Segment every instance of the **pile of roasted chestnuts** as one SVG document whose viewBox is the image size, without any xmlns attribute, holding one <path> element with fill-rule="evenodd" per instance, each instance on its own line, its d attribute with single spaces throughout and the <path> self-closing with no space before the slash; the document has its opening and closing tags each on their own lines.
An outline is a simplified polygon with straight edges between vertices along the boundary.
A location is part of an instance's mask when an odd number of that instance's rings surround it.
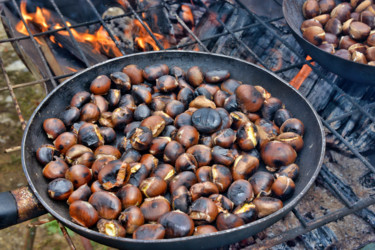
<svg viewBox="0 0 375 250">
<path fill-rule="evenodd" d="M 372 0 L 350 0 L 336 5 L 335 0 L 307 0 L 302 6 L 303 15 L 306 19 L 301 26 L 301 30 L 305 39 L 327 52 L 348 60 L 364 64 L 375 66 L 375 5 Z"/>
<path fill-rule="evenodd" d="M 232 79 L 228 70 L 216 69 L 203 72 L 200 67 L 194 66 L 185 71 L 178 66 L 169 67 L 164 63 L 141 68 L 136 65 L 128 65 L 119 72 L 98 76 L 90 83 L 90 90 L 77 92 L 71 99 L 70 105 L 57 116 L 43 121 L 43 129 L 54 144 L 41 145 L 35 155 L 43 167 L 43 176 L 49 180 L 48 194 L 53 200 L 67 201 L 71 218 L 75 223 L 88 228 L 96 228 L 99 232 L 112 236 L 124 237 L 128 235 L 136 239 L 160 239 L 205 234 L 240 226 L 266 216 L 282 208 L 284 200 L 291 196 L 295 189 L 294 180 L 298 177 L 299 169 L 295 162 L 298 153 L 303 147 L 304 124 L 287 110 L 280 99 L 274 97 L 261 86 L 255 86 Z M 264 169 L 258 170 L 264 164 Z"/>
</svg>

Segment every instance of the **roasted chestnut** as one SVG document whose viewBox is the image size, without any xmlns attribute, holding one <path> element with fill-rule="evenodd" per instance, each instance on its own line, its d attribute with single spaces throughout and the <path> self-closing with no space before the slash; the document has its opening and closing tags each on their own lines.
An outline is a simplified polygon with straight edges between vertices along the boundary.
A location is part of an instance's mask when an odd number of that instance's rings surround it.
<svg viewBox="0 0 375 250">
<path fill-rule="evenodd" d="M 149 152 L 153 155 L 158 156 L 163 155 L 165 148 L 170 141 L 171 143 L 171 138 L 169 137 L 157 137 L 153 139 L 150 145 Z"/>
<path fill-rule="evenodd" d="M 295 118 L 291 118 L 287 120 L 281 125 L 280 130 L 281 133 L 288 132 L 293 132 L 298 134 L 301 136 L 303 136 L 304 132 L 304 124 L 299 119 Z"/>
<path fill-rule="evenodd" d="M 256 208 L 254 204 L 252 203 L 245 203 L 243 204 L 238 206 L 234 209 L 233 214 L 238 216 L 239 217 L 246 223 L 247 223 L 251 222 L 255 220 L 257 216 Z"/>
<path fill-rule="evenodd" d="M 202 71 L 198 66 L 194 66 L 190 68 L 189 68 L 186 74 L 186 78 L 189 83 L 195 87 L 199 86 L 203 81 L 204 80 L 204 76 Z"/>
<path fill-rule="evenodd" d="M 234 180 L 245 179 L 245 180 L 249 178 L 258 169 L 259 165 L 259 160 L 255 157 L 251 155 L 247 154 L 242 155 L 238 156 L 234 162 L 232 169 L 232 175 Z"/>
<path fill-rule="evenodd" d="M 159 224 L 146 224 L 137 228 L 137 229 L 133 234 L 133 239 L 144 240 L 152 240 L 163 239 L 165 234 L 165 230 L 163 226 Z"/>
<path fill-rule="evenodd" d="M 67 201 L 68 204 L 72 204 L 74 202 L 78 200 L 85 201 L 87 201 L 91 195 L 92 193 L 90 187 L 86 184 L 84 184 L 74 191 L 73 192 L 69 197 Z"/>
<path fill-rule="evenodd" d="M 110 88 L 111 84 L 111 80 L 105 75 L 99 75 L 91 82 L 90 87 L 90 91 L 94 94 L 99 95 L 103 95 L 107 93 Z"/>
<path fill-rule="evenodd" d="M 153 137 L 152 133 L 150 129 L 144 126 L 139 126 L 141 127 L 135 128 L 131 131 L 130 132 L 127 137 L 128 137 L 133 148 L 140 151 L 148 149 L 152 141 Z"/>
<path fill-rule="evenodd" d="M 217 232 L 217 231 L 216 227 L 215 227 L 211 225 L 199 225 L 201 226 L 197 226 L 194 231 L 193 235 L 200 235 L 212 233 Z"/>
<path fill-rule="evenodd" d="M 183 212 L 187 213 L 189 212 L 189 208 L 191 204 L 192 200 L 191 195 L 186 186 L 180 186 L 174 190 L 172 194 L 172 206 L 173 210 L 179 210 Z"/>
<path fill-rule="evenodd" d="M 151 130 L 153 137 L 156 137 L 160 135 L 160 134 L 164 129 L 166 125 L 166 123 L 164 119 L 160 116 L 154 115 L 149 117 L 148 117 L 142 121 L 140 125 L 148 128 Z"/>
<path fill-rule="evenodd" d="M 59 153 L 65 154 L 68 149 L 74 145 L 77 144 L 77 136 L 74 134 L 70 132 L 64 132 L 58 136 L 54 142 L 55 147 L 61 152 Z"/>
<path fill-rule="evenodd" d="M 109 103 L 103 96 L 99 95 L 95 95 L 92 97 L 92 101 L 99 109 L 100 113 L 107 112 L 108 110 Z M 108 100 L 111 95 L 112 98 L 113 92 L 110 91 L 114 89 L 110 89 L 110 90 L 107 95 Z M 120 90 L 115 90 L 118 91 Z"/>
<path fill-rule="evenodd" d="M 212 157 L 211 148 L 210 148 L 207 146 L 199 144 L 197 144 L 187 149 L 186 153 L 192 154 L 195 158 L 197 161 L 199 167 L 209 165 L 210 161 L 211 163 Z"/>
<path fill-rule="evenodd" d="M 157 196 L 162 195 L 166 192 L 167 188 L 167 183 L 162 179 L 160 177 L 154 176 L 155 177 L 150 177 L 142 181 L 139 187 L 139 188 L 144 195 L 144 196 L 148 198 Z"/>
<path fill-rule="evenodd" d="M 170 193 L 173 194 L 180 186 L 184 186 L 189 189 L 191 188 L 191 186 L 197 183 L 197 178 L 195 174 L 193 172 L 189 171 L 183 171 L 172 178 L 169 184 Z"/>
<path fill-rule="evenodd" d="M 127 234 L 133 234 L 134 231 L 140 226 L 144 224 L 144 217 L 139 207 L 135 206 L 131 206 L 127 208 L 120 214 L 120 215 L 118 219 L 120 223 L 124 226 L 125 229 Z"/>
<path fill-rule="evenodd" d="M 200 222 L 207 222 L 209 223 L 214 222 L 218 214 L 218 210 L 215 204 L 211 199 L 203 197 L 201 197 L 193 202 L 190 208 L 189 216 L 195 221 Z"/>
<path fill-rule="evenodd" d="M 121 130 L 125 128 L 125 126 L 133 120 L 133 112 L 127 107 L 118 107 L 120 108 L 116 108 L 112 113 L 112 121 L 115 128 Z"/>
<path fill-rule="evenodd" d="M 83 165 L 72 165 L 65 173 L 65 178 L 73 183 L 75 189 L 81 186 L 82 185 L 86 184 L 91 181 L 92 177 L 91 170 L 87 167 Z"/>
<path fill-rule="evenodd" d="M 100 219 L 97 224 L 98 231 L 109 236 L 116 237 L 125 237 L 126 232 L 123 226 L 116 220 L 114 220 Z"/>
<path fill-rule="evenodd" d="M 87 103 L 82 107 L 80 116 L 80 120 L 83 121 L 90 123 L 94 123 L 98 121 L 100 117 L 100 110 L 96 104 L 92 103 Z"/>
<path fill-rule="evenodd" d="M 195 127 L 188 125 L 184 126 L 182 126 L 177 132 L 175 139 L 178 142 L 187 149 L 194 145 L 198 143 L 199 135 L 199 133 Z"/>
<path fill-rule="evenodd" d="M 173 77 L 169 75 L 164 75 L 156 79 L 156 86 L 160 91 L 164 92 L 168 92 L 172 91 L 178 87 L 178 83 L 175 77 Z"/>
<path fill-rule="evenodd" d="M 257 145 L 258 141 L 258 135 L 256 126 L 251 122 L 248 122 L 243 126 L 238 129 L 237 134 L 237 140 L 238 145 L 242 150 L 247 151 L 254 149 Z"/>
<path fill-rule="evenodd" d="M 278 197 L 282 200 L 284 200 L 290 197 L 294 193 L 295 187 L 294 181 L 290 178 L 286 176 L 278 176 L 273 183 L 271 189 L 274 195 Z"/>
<path fill-rule="evenodd" d="M 77 92 L 72 98 L 70 104 L 70 106 L 75 107 L 79 109 L 85 104 L 89 102 L 90 100 L 90 96 L 91 96 L 89 92 L 85 91 L 79 91 L 81 92 Z"/>
<path fill-rule="evenodd" d="M 144 201 L 141 205 L 140 208 L 143 214 L 146 221 L 158 221 L 159 218 L 163 215 L 171 210 L 171 207 L 169 201 L 165 198 L 161 196 L 156 196 L 158 197 L 146 198 Z"/>
<path fill-rule="evenodd" d="M 316 0 L 307 0 L 303 5 L 302 9 L 303 15 L 306 19 L 312 18 L 320 14 L 321 12 L 318 1 Z"/>
<path fill-rule="evenodd" d="M 195 98 L 195 99 L 190 102 L 189 107 L 192 108 L 200 109 L 203 108 L 209 108 L 214 109 L 216 108 L 216 104 L 210 99 L 203 95 L 200 95 Z M 211 94 L 208 91 L 206 92 L 209 94 Z"/>
<path fill-rule="evenodd" d="M 304 143 L 302 138 L 299 134 L 292 132 L 287 132 L 281 134 L 276 138 L 277 140 L 290 145 L 291 146 L 292 146 L 295 151 L 298 152 L 303 148 Z"/>
<path fill-rule="evenodd" d="M 207 181 L 206 182 L 198 183 L 195 184 L 191 186 L 190 191 L 191 196 L 193 201 L 194 201 L 201 197 L 207 197 L 211 195 L 212 194 L 217 194 L 219 193 L 219 189 L 218 188 L 214 183 Z"/>
<path fill-rule="evenodd" d="M 70 181 L 66 179 L 62 178 L 58 178 L 53 180 L 48 184 L 48 193 L 49 197 L 55 200 L 65 200 L 69 198 L 73 191 L 73 183 Z"/>
<path fill-rule="evenodd" d="M 232 181 L 232 176 L 229 168 L 226 167 L 221 165 L 216 164 L 212 166 L 211 170 L 211 174 L 212 182 L 217 186 L 220 193 L 221 193 L 227 190 L 227 189 L 230 185 Z"/>
<path fill-rule="evenodd" d="M 131 84 L 139 84 L 143 82 L 143 77 L 142 70 L 139 66 L 132 64 L 130 64 L 123 68 L 122 71 L 124 73 L 130 78 Z"/>
<path fill-rule="evenodd" d="M 198 163 L 193 155 L 188 153 L 184 153 L 178 157 L 175 163 L 175 167 L 177 172 L 187 171 L 191 171 L 195 172 L 198 167 Z"/>
<path fill-rule="evenodd" d="M 236 90 L 235 92 L 236 98 L 237 103 L 240 109 L 245 113 L 250 112 L 254 112 L 258 111 L 261 107 L 263 103 L 264 99 L 260 92 L 254 88 L 254 86 L 246 84 L 241 84 Z"/>
<path fill-rule="evenodd" d="M 49 118 L 43 121 L 43 128 L 46 133 L 48 138 L 51 139 L 56 139 L 58 136 L 66 131 L 66 128 L 64 124 L 60 119 L 56 118 Z"/>
<path fill-rule="evenodd" d="M 245 202 L 250 202 L 254 197 L 254 193 L 252 189 L 251 185 L 248 181 L 244 180 L 238 180 L 233 182 L 230 186 L 228 190 L 227 197 L 237 206 Z"/>
<path fill-rule="evenodd" d="M 197 169 L 196 174 L 198 182 L 212 181 L 211 180 L 211 167 L 209 166 L 203 166 Z"/>
<path fill-rule="evenodd" d="M 66 162 L 62 159 L 56 156 L 54 161 L 50 161 L 43 169 L 43 176 L 49 179 L 63 178 L 65 176 L 65 172 L 68 170 L 68 166 Z"/>
<path fill-rule="evenodd" d="M 219 231 L 220 231 L 237 227 L 241 226 L 245 224 L 243 220 L 238 216 L 234 214 L 232 214 L 228 212 L 223 212 L 218 215 L 216 221 L 216 226 Z"/>
<path fill-rule="evenodd" d="M 216 205 L 218 209 L 219 213 L 222 212 L 226 211 L 230 212 L 232 211 L 234 207 L 234 203 L 225 196 L 221 194 L 213 194 L 209 196 L 209 200 L 210 199 L 215 202 Z"/>
<path fill-rule="evenodd" d="M 79 143 L 92 148 L 96 148 L 100 146 L 104 145 L 104 139 L 100 133 L 99 127 L 97 125 L 89 123 L 84 123 L 80 128 L 78 134 L 78 141 Z"/>
<path fill-rule="evenodd" d="M 58 156 L 60 155 L 59 151 L 52 145 L 46 144 L 39 147 L 36 153 L 37 160 L 43 165 L 45 165 L 54 159 L 54 156 Z"/>
<path fill-rule="evenodd" d="M 141 191 L 135 186 L 130 184 L 127 184 L 121 188 L 117 193 L 118 198 L 121 200 L 122 206 L 125 209 L 131 206 L 140 206 L 143 200 Z"/>
<path fill-rule="evenodd" d="M 143 103 L 139 105 L 138 106 L 134 112 L 134 120 L 137 121 L 141 121 L 150 116 L 151 115 L 151 111 L 149 107 L 145 104 Z"/>
<path fill-rule="evenodd" d="M 99 192 L 95 192 L 90 196 L 89 201 L 89 203 L 96 209 L 100 217 L 102 218 L 111 220 L 112 219 L 117 219 L 117 218 L 121 211 L 121 202 L 119 198 L 114 194 L 109 192 L 103 191 L 97 191 Z"/>
<path fill-rule="evenodd" d="M 290 164 L 294 162 L 296 158 L 297 155 L 295 150 L 289 145 L 278 141 L 272 141 L 264 145 L 261 150 L 261 157 L 264 162 L 267 166 L 268 171 L 275 171 L 281 167 L 281 166 L 285 166 Z"/>
<path fill-rule="evenodd" d="M 82 226 L 90 228 L 96 224 L 99 218 L 98 213 L 95 209 L 89 202 L 80 200 L 78 200 L 69 205 L 69 214 L 72 219 L 72 221 Z"/>
<path fill-rule="evenodd" d="M 114 72 L 110 74 L 110 76 L 111 80 L 115 83 L 116 87 L 123 93 L 130 90 L 131 88 L 131 80 L 129 76 L 124 72 Z"/>
<path fill-rule="evenodd" d="M 253 202 L 256 207 L 257 213 L 259 218 L 262 218 L 277 211 L 283 207 L 283 205 L 282 201 L 276 198 L 270 197 L 259 197 L 255 199 L 254 198 Z"/>
<path fill-rule="evenodd" d="M 114 161 L 110 161 L 99 171 L 98 178 L 99 182 L 101 183 L 104 188 L 104 189 L 109 190 L 115 187 L 120 187 L 124 182 L 125 177 L 126 177 L 129 166 L 128 164 L 120 160 L 112 160 Z"/>
<path fill-rule="evenodd" d="M 164 161 L 169 163 L 174 164 L 178 157 L 185 152 L 184 148 L 183 147 L 179 142 L 175 141 L 170 141 L 166 146 L 164 150 L 164 154 L 163 159 Z"/>
<path fill-rule="evenodd" d="M 271 187 L 274 181 L 273 175 L 268 172 L 262 171 L 257 171 L 249 180 L 249 181 L 256 197 L 267 196 L 271 195 Z"/>
<path fill-rule="evenodd" d="M 169 67 L 165 64 L 158 64 L 154 65 L 146 66 L 143 71 L 143 76 L 146 80 L 150 81 L 154 81 L 160 77 L 169 73 Z"/>
<path fill-rule="evenodd" d="M 221 119 L 220 115 L 216 110 L 209 108 L 201 108 L 194 112 L 192 116 L 192 123 L 197 130 L 201 133 L 210 133 L 214 132 L 218 129 L 221 124 Z"/>
<path fill-rule="evenodd" d="M 173 238 L 189 236 L 193 234 L 194 230 L 194 223 L 190 217 L 186 214 L 184 212 L 178 211 L 172 211 L 165 214 L 159 218 L 158 223 L 160 223 L 165 229 L 165 237 L 168 238 Z"/>
</svg>

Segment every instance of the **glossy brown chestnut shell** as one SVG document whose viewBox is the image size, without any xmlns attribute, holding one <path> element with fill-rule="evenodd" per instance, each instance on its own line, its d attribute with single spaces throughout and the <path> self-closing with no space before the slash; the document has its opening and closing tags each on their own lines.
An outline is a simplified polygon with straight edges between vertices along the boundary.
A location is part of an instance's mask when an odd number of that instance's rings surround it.
<svg viewBox="0 0 375 250">
<path fill-rule="evenodd" d="M 69 198 L 73 191 L 73 183 L 70 181 L 66 179 L 62 178 L 58 178 L 53 180 L 48 184 L 48 193 L 49 197 L 55 200 L 65 200 Z"/>
<path fill-rule="evenodd" d="M 126 185 L 122 187 L 118 192 L 117 190 L 117 195 L 120 200 L 122 204 L 122 207 L 125 209 L 132 206 L 140 206 L 143 200 L 142 194 L 140 190 L 135 186 L 130 184 L 126 184 Z"/>
<path fill-rule="evenodd" d="M 89 202 L 80 200 L 78 200 L 69 205 L 69 214 L 73 221 L 74 222 L 82 226 L 89 228 L 95 225 L 99 219 L 98 213 L 95 209 Z"/>
<path fill-rule="evenodd" d="M 89 203 L 97 210 L 100 217 L 106 219 L 117 219 L 117 218 L 121 211 L 121 202 L 119 198 L 115 195 L 112 193 L 104 191 L 99 191 L 92 194 L 89 199 Z"/>
<path fill-rule="evenodd" d="M 268 170 L 273 171 L 278 170 L 281 166 L 285 166 L 290 164 L 294 162 L 296 158 L 297 155 L 295 151 L 290 145 L 277 141 L 272 141 L 268 143 L 261 149 L 261 157 L 264 162 L 268 167 Z"/>
<path fill-rule="evenodd" d="M 165 198 L 161 196 L 157 196 L 157 197 L 150 198 L 146 198 L 142 204 L 141 204 L 140 208 L 143 214 L 146 221 L 158 221 L 159 218 L 166 213 L 170 211 L 171 211 L 171 207 L 169 201 Z"/>
<path fill-rule="evenodd" d="M 158 223 L 160 223 L 165 229 L 165 237 L 168 238 L 173 238 L 189 236 L 193 234 L 194 230 L 194 223 L 192 219 L 186 214 L 184 212 L 178 211 L 172 211 L 165 214 L 159 218 Z"/>
<path fill-rule="evenodd" d="M 127 234 L 133 234 L 134 231 L 140 226 L 144 224 L 144 217 L 139 207 L 135 206 L 131 206 L 127 208 L 120 214 L 120 215 L 118 219 L 125 229 Z"/>
<path fill-rule="evenodd" d="M 218 214 L 216 221 L 216 226 L 219 231 L 225 230 L 241 226 L 245 224 L 243 220 L 238 216 L 237 215 L 226 212 L 225 212 Z"/>
<path fill-rule="evenodd" d="M 159 224 L 146 224 L 137 228 L 137 229 L 133 234 L 133 239 L 144 240 L 152 240 L 163 239 L 165 234 L 165 230 L 163 226 Z"/>
<path fill-rule="evenodd" d="M 56 118 L 49 118 L 43 121 L 43 128 L 47 135 L 49 139 L 56 139 L 58 136 L 66 131 L 66 128 L 64 124 L 60 119 Z"/>
</svg>

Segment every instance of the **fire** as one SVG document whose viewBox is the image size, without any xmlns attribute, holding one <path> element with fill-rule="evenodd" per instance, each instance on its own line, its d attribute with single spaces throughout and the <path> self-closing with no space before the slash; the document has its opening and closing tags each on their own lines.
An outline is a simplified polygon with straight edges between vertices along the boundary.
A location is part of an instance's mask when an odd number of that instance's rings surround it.
<svg viewBox="0 0 375 250">
<path fill-rule="evenodd" d="M 139 47 L 140 48 L 144 51 L 150 50 L 149 49 L 150 45 L 151 46 L 153 50 L 157 51 L 160 50 L 160 49 L 156 42 L 152 37 L 147 31 L 145 27 L 141 24 L 141 22 L 135 19 L 133 23 L 134 23 L 134 28 L 133 32 L 136 33 L 135 41 Z M 164 48 L 169 48 L 170 45 L 163 35 L 157 33 L 153 33 L 153 34 L 158 41 L 162 43 Z M 146 27 L 150 30 L 151 30 L 147 23 L 144 23 Z"/>
<path fill-rule="evenodd" d="M 187 5 L 183 5 L 185 4 L 181 5 L 182 14 L 182 18 L 184 22 L 190 26 L 193 31 L 194 31 L 194 17 L 190 7 Z"/>
<path fill-rule="evenodd" d="M 121 56 L 122 54 L 108 34 L 106 30 L 101 26 L 94 34 L 90 34 L 88 31 L 80 32 L 73 28 L 70 29 L 74 37 L 78 42 L 90 44 L 92 47 L 94 53 L 102 53 L 108 55 Z M 37 7 L 35 13 L 28 13 L 26 9 L 26 2 L 22 0 L 20 7 L 22 15 L 27 25 L 33 24 L 35 26 L 42 32 L 54 29 L 60 29 L 65 27 L 60 23 L 52 25 L 51 23 L 56 23 L 52 18 L 51 12 L 46 9 Z M 16 26 L 16 30 L 22 34 L 29 35 L 24 24 L 21 20 Z M 57 40 L 56 36 L 50 36 L 50 40 L 61 47 L 63 47 Z M 65 36 L 69 36 L 69 32 L 65 30 L 57 31 L 58 34 Z M 65 26 L 72 27 L 71 23 L 67 22 Z M 37 41 L 41 43 L 38 39 Z"/>
</svg>

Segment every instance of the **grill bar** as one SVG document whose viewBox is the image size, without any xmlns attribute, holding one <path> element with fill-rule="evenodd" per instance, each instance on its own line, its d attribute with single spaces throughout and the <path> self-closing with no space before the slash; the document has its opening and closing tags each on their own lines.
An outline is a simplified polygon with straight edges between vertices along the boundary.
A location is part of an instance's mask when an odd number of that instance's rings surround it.
<svg viewBox="0 0 375 250">
<path fill-rule="evenodd" d="M 67 30 L 72 41 L 74 46 L 76 47 L 86 66 L 87 67 L 91 66 L 90 65 L 87 58 L 86 57 L 79 45 L 75 37 L 74 37 L 70 28 L 67 24 L 66 20 L 62 14 L 60 10 L 56 4 L 55 0 L 50 0 L 50 1 L 58 15 L 61 19 L 65 30 Z"/>
</svg>

